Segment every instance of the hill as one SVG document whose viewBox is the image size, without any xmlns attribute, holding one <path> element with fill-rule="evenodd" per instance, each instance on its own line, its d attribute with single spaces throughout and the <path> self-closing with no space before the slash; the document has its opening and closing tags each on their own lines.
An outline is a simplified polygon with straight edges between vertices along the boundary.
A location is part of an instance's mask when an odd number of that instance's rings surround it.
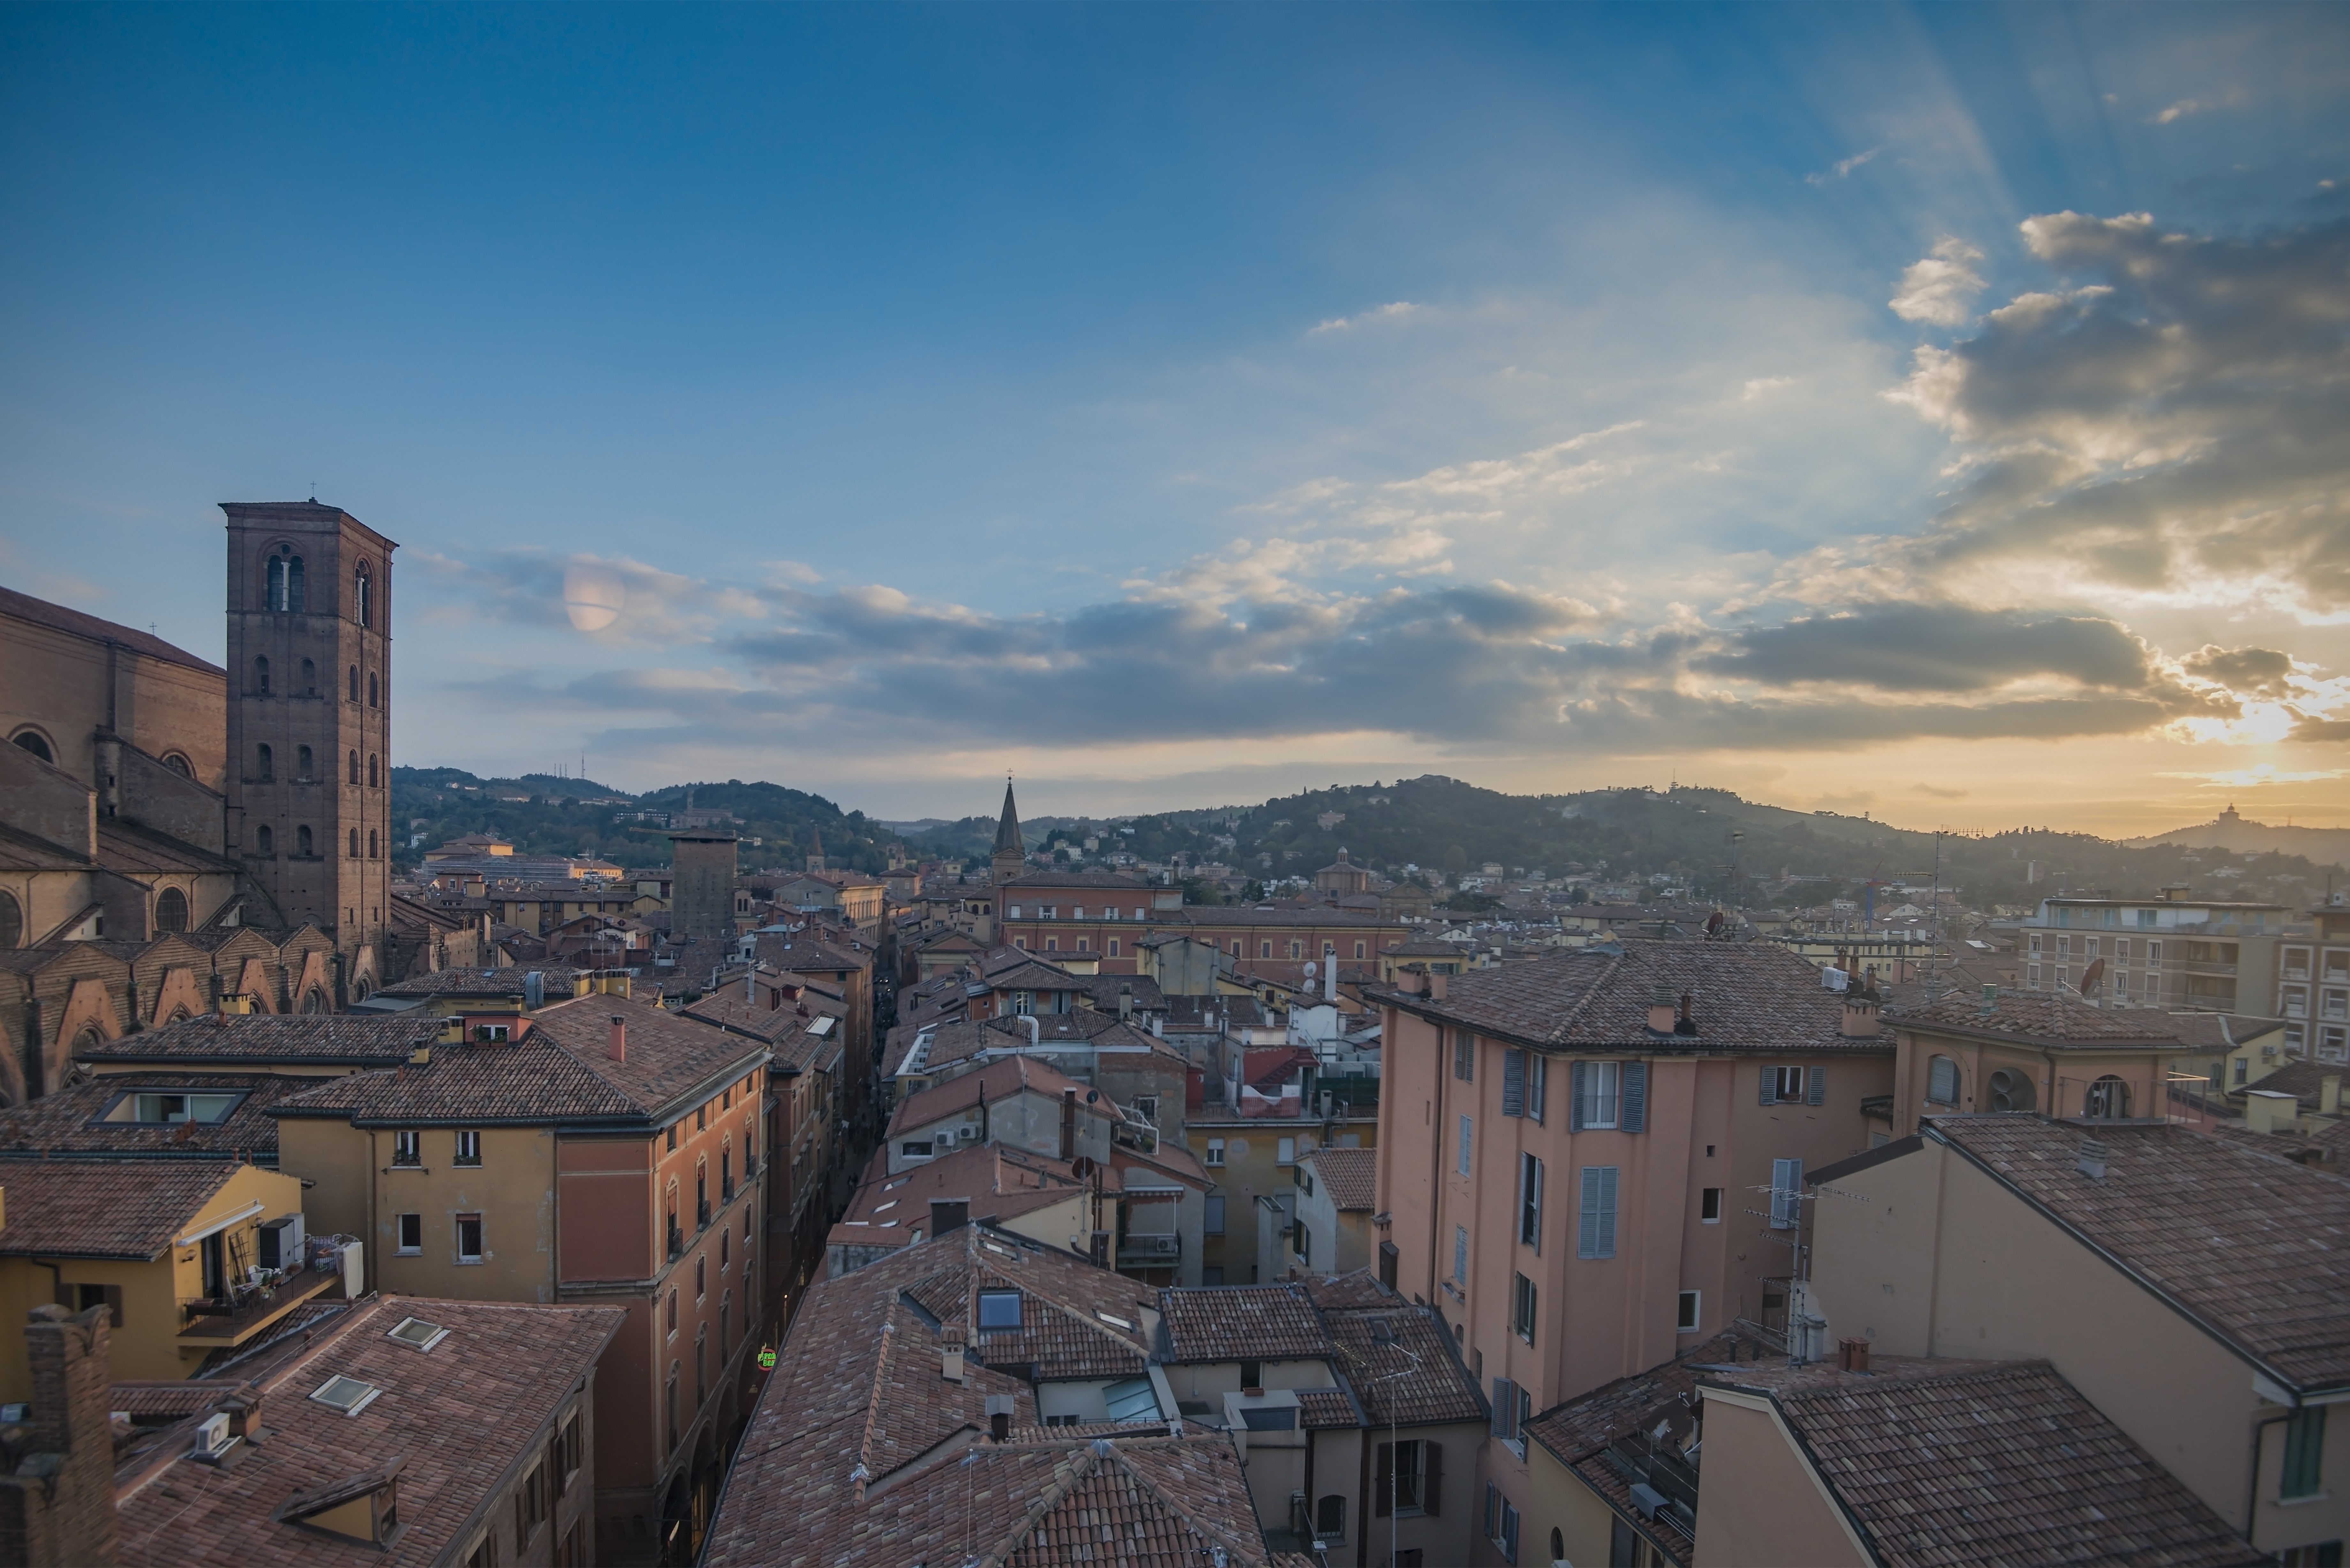
<svg viewBox="0 0 2350 1568">
<path fill-rule="evenodd" d="M 2230 805 L 2214 821 L 2124 842 L 2134 847 L 2166 846 L 2199 848 L 2222 848 L 2239 853 L 2294 855 L 2318 865 L 2350 870 L 2350 829 L 2278 826 L 2243 819 Z"/>
</svg>

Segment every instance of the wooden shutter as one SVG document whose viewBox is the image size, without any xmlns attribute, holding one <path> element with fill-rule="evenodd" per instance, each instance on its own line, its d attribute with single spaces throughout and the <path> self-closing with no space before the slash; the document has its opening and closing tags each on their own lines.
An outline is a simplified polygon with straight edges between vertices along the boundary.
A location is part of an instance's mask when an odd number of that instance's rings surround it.
<svg viewBox="0 0 2350 1568">
<path fill-rule="evenodd" d="M 1810 1106 L 1816 1106 L 1824 1105 L 1825 1096 L 1825 1069 L 1824 1065 L 1812 1065 L 1808 1071 L 1806 1103 Z"/>
<path fill-rule="evenodd" d="M 1644 1062 L 1627 1062 L 1622 1065 L 1620 1085 L 1619 1129 L 1637 1134 L 1645 1130 L 1645 1095 L 1648 1064 Z"/>
<path fill-rule="evenodd" d="M 1612 1258 L 1615 1254 L 1617 1167 L 1583 1167 L 1580 1172 L 1578 1257 L 1595 1259 Z"/>
<path fill-rule="evenodd" d="M 1799 1218 L 1803 1165 L 1801 1159 L 1773 1159 L 1770 1225 L 1774 1229 L 1790 1229 L 1796 1225 Z"/>
<path fill-rule="evenodd" d="M 1585 1130 L 1588 1093 L 1589 1064 L 1578 1061 L 1572 1064 L 1571 1076 L 1571 1106 L 1570 1129 L 1574 1131 Z"/>
<path fill-rule="evenodd" d="M 1441 1449 L 1435 1441 L 1422 1440 L 1421 1445 L 1423 1472 L 1422 1501 L 1423 1513 L 1433 1518 L 1440 1513 Z"/>
<path fill-rule="evenodd" d="M 1514 1386 L 1509 1378 L 1496 1377 L 1493 1381 L 1493 1392 L 1492 1405 L 1492 1429 L 1493 1437 L 1504 1440 L 1513 1440 L 1517 1408 Z"/>
<path fill-rule="evenodd" d="M 1546 1115 L 1547 1056 L 1529 1052 L 1525 1115 L 1539 1124 L 1544 1122 Z"/>
<path fill-rule="evenodd" d="M 1767 1064 L 1761 1067 L 1760 1095 L 1759 1103 L 1763 1106 L 1772 1106 L 1777 1104 L 1775 1075 L 1775 1068 Z"/>
<path fill-rule="evenodd" d="M 1599 1257 L 1613 1258 L 1617 1251 L 1617 1233 L 1618 1167 L 1602 1167 L 1600 1171 L 1602 1196 L 1600 1212 Z"/>
<path fill-rule="evenodd" d="M 1526 1064 L 1526 1054 L 1523 1049 L 1512 1048 L 1504 1051 L 1502 1108 L 1504 1116 L 1523 1116 L 1524 1113 Z"/>
<path fill-rule="evenodd" d="M 1544 1174 L 1543 1163 L 1537 1157 L 1525 1156 L 1529 1177 L 1525 1220 L 1527 1233 L 1524 1238 L 1539 1256 L 1541 1250 L 1542 1220 Z"/>
<path fill-rule="evenodd" d="M 1394 1459 L 1393 1445 L 1380 1442 L 1376 1447 L 1375 1467 L 1376 1470 L 1374 1513 L 1376 1517 L 1386 1518 L 1392 1514 L 1394 1481 L 1393 1463 Z"/>
</svg>

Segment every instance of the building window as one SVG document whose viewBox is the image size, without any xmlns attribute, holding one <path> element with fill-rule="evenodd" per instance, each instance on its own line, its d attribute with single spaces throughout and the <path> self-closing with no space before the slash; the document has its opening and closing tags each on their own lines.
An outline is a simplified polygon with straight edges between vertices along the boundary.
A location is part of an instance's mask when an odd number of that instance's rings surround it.
<svg viewBox="0 0 2350 1568">
<path fill-rule="evenodd" d="M 679 1291 L 672 1286 L 667 1293 L 664 1308 L 664 1327 L 666 1338 L 673 1339 L 679 1331 L 680 1316 Z"/>
<path fill-rule="evenodd" d="M 2315 1404 L 2293 1412 L 2285 1423 L 2285 1440 L 2279 1494 L 2281 1501 L 2318 1496 L 2321 1490 L 2324 1427 L 2328 1407 Z"/>
<path fill-rule="evenodd" d="M 1543 1161 L 1533 1154 L 1521 1154 L 1520 1191 L 1519 1242 L 1540 1251 L 1544 1173 Z"/>
<path fill-rule="evenodd" d="M 459 1166 L 478 1166 L 482 1165 L 481 1144 L 481 1133 L 477 1130 L 461 1130 L 454 1133 L 454 1151 L 452 1164 Z"/>
<path fill-rule="evenodd" d="M 1936 1055 L 1929 1060 L 1927 1099 L 1933 1104 L 1956 1106 L 1960 1092 L 1960 1072 L 1956 1061 L 1947 1056 Z"/>
<path fill-rule="evenodd" d="M 255 696 L 267 697 L 270 693 L 270 662 L 266 657 L 257 656 L 254 661 L 254 690 Z"/>
<path fill-rule="evenodd" d="M 1452 1273 L 1453 1279 L 1458 1282 L 1465 1285 L 1467 1282 L 1469 1239 L 1469 1234 L 1465 1227 L 1456 1225 L 1455 1231 Z"/>
<path fill-rule="evenodd" d="M 36 731 L 28 729 L 13 737 L 13 742 L 45 763 L 55 763 L 55 752 L 47 739 Z"/>
<path fill-rule="evenodd" d="M 1615 1257 L 1619 1167 L 1581 1167 L 1577 1257 L 1584 1259 L 1607 1259 Z"/>
<path fill-rule="evenodd" d="M 696 1256 L 694 1266 L 697 1305 L 701 1304 L 706 1298 L 706 1274 L 707 1252 Z"/>
<path fill-rule="evenodd" d="M 369 787 L 380 787 L 380 758 L 378 754 L 370 753 L 368 764 L 368 784 Z"/>
<path fill-rule="evenodd" d="M 306 591 L 304 558 L 289 553 L 286 546 L 280 545 L 278 554 L 268 561 L 265 570 L 265 601 L 268 610 L 278 613 L 299 613 L 305 610 Z"/>
<path fill-rule="evenodd" d="M 413 1130 L 394 1131 L 392 1136 L 393 1143 L 392 1162 L 394 1166 L 414 1167 L 421 1166 L 421 1133 Z"/>
<path fill-rule="evenodd" d="M 354 749 L 348 753 L 347 775 L 349 785 L 357 786 L 360 784 L 359 763 L 359 753 Z"/>
<path fill-rule="evenodd" d="M 1804 1097 L 1804 1069 L 1799 1065 L 1774 1065 L 1763 1069 L 1769 1079 L 1769 1096 L 1762 1103 L 1769 1104 L 1801 1103 Z"/>
<path fill-rule="evenodd" d="M 680 1365 L 673 1361 L 666 1382 L 664 1397 L 667 1440 L 668 1449 L 674 1450 L 679 1439 L 678 1393 Z"/>
<path fill-rule="evenodd" d="M 359 675 L 359 667 L 355 664 L 348 667 L 348 701 L 355 704 L 360 701 Z"/>
<path fill-rule="evenodd" d="M 1700 1318 L 1700 1292 L 1692 1290 L 1678 1292 L 1677 1332 L 1686 1334 L 1699 1332 Z"/>
<path fill-rule="evenodd" d="M 1701 1193 L 1700 1214 L 1701 1223 L 1720 1223 L 1722 1220 L 1724 1188 L 1704 1188 Z"/>
<path fill-rule="evenodd" d="M 297 747 L 296 781 L 307 783 L 312 780 L 315 771 L 315 759 L 312 748 L 307 745 Z"/>
<path fill-rule="evenodd" d="M 983 1291 L 978 1294 L 979 1325 L 981 1329 L 1018 1329 L 1022 1324 L 1020 1292 L 1014 1291 Z"/>
<path fill-rule="evenodd" d="M 1536 1285 L 1523 1273 L 1514 1273 L 1513 1281 L 1512 1327 L 1514 1334 L 1530 1345 L 1534 1342 L 1537 1296 Z"/>
<path fill-rule="evenodd" d="M 14 894 L 0 890 L 0 950 L 13 949 L 20 945 L 24 937 L 23 909 Z"/>
<path fill-rule="evenodd" d="M 314 833 L 308 825 L 299 825 L 296 829 L 296 852 L 298 857 L 310 858 L 315 857 Z M 261 831 L 265 841 L 269 830 L 265 826 Z M 263 847 L 266 853 L 266 843 Z"/>
<path fill-rule="evenodd" d="M 376 672 L 369 672 L 368 679 L 368 706 L 372 707 L 380 707 L 380 678 Z"/>
<path fill-rule="evenodd" d="M 1438 1482 L 1440 1473 L 1439 1445 L 1420 1440 L 1405 1440 L 1392 1444 L 1377 1444 L 1377 1480 L 1373 1501 L 1374 1512 L 1378 1517 L 1430 1515 L 1439 1513 Z"/>
<path fill-rule="evenodd" d="M 421 1254 L 422 1248 L 422 1217 L 421 1213 L 401 1213 L 397 1216 L 397 1252 L 402 1255 Z"/>
<path fill-rule="evenodd" d="M 457 1245 L 457 1261 L 462 1263 L 478 1263 L 484 1260 L 483 1233 L 483 1216 L 478 1213 L 461 1213 L 455 1217 Z"/>
<path fill-rule="evenodd" d="M 348 857 L 354 860 L 359 858 L 359 830 L 355 827 L 349 830 L 348 844 Z"/>
<path fill-rule="evenodd" d="M 1454 1034 L 1453 1073 L 1456 1078 L 1465 1082 L 1473 1081 L 1474 1059 L 1472 1033 L 1466 1030 L 1455 1030 Z"/>
<path fill-rule="evenodd" d="M 166 888 L 157 897 L 155 904 L 154 923 L 156 929 L 162 932 L 180 932 L 188 929 L 189 907 L 185 894 L 175 888 Z"/>
<path fill-rule="evenodd" d="M 368 836 L 368 855 L 370 859 L 380 857 L 380 839 L 378 830 L 370 828 Z"/>
<path fill-rule="evenodd" d="M 1205 1164 L 1211 1168 L 1220 1168 L 1225 1164 L 1226 1142 L 1223 1138 L 1210 1138 L 1208 1142 Z"/>
<path fill-rule="evenodd" d="M 1611 1129 L 1619 1127 L 1621 1106 L 1622 1064 L 1614 1062 L 1576 1063 L 1575 1072 L 1576 1108 L 1575 1122 L 1577 1130 Z"/>
<path fill-rule="evenodd" d="M 1155 1123 L 1159 1116 L 1159 1096 L 1153 1095 L 1137 1096 L 1134 1107 L 1138 1114 Z"/>
<path fill-rule="evenodd" d="M 362 628 L 372 626 L 372 584 L 369 567 L 365 562 L 360 562 L 355 570 L 352 608 L 352 618 Z"/>
<path fill-rule="evenodd" d="M 255 844 L 256 854 L 266 858 L 274 854 L 274 837 L 271 827 L 266 825 L 257 825 L 255 832 Z"/>
<path fill-rule="evenodd" d="M 1261 1389 L 1263 1386 L 1262 1363 L 1256 1360 L 1244 1360 L 1240 1363 L 1240 1379 L 1243 1390 Z"/>
<path fill-rule="evenodd" d="M 1464 1114 L 1459 1117 L 1457 1162 L 1459 1174 L 1466 1179 L 1471 1172 L 1473 1129 L 1471 1118 Z"/>
<path fill-rule="evenodd" d="M 2130 1109 L 2129 1085 L 2113 1074 L 2099 1078 L 2089 1085 L 2085 1097 L 2084 1116 L 2093 1119 L 2127 1119 Z"/>
<path fill-rule="evenodd" d="M 1295 1137 L 1280 1137 L 1276 1144 L 1276 1165 L 1294 1165 L 1296 1156 L 1296 1140 Z"/>
<path fill-rule="evenodd" d="M 1107 940 L 1107 956 L 1114 958 L 1120 956 L 1120 943 L 1119 939 L 1112 938 Z"/>
<path fill-rule="evenodd" d="M 1221 1236 L 1225 1234 L 1225 1212 L 1226 1198 L 1222 1195 L 1211 1194 L 1204 1197 L 1202 1230 L 1204 1236 Z"/>
<path fill-rule="evenodd" d="M 317 695 L 316 662 L 306 658 L 301 664 L 302 685 L 299 695 L 315 699 Z"/>
<path fill-rule="evenodd" d="M 1803 1162 L 1799 1158 L 1773 1159 L 1770 1224 L 1773 1229 L 1795 1229 L 1800 1223 Z"/>
<path fill-rule="evenodd" d="M 271 747 L 265 743 L 257 746 L 255 752 L 255 782 L 265 783 L 274 782 L 274 754 Z"/>
</svg>

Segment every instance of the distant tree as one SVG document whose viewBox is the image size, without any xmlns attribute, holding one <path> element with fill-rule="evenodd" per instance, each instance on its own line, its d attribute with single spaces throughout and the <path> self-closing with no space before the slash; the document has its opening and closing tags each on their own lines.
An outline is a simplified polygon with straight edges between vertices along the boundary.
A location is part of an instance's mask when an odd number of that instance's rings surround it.
<svg viewBox="0 0 2350 1568">
<path fill-rule="evenodd" d="M 1465 871 L 1467 865 L 1467 857 L 1465 850 L 1461 845 L 1455 844 L 1448 846 L 1443 852 L 1440 863 L 1447 873 L 1456 877 Z"/>
<path fill-rule="evenodd" d="M 1201 877 L 1187 877 L 1182 883 L 1183 901 L 1186 905 L 1216 906 L 1226 904 L 1228 900 L 1221 887 L 1215 883 Z"/>
</svg>

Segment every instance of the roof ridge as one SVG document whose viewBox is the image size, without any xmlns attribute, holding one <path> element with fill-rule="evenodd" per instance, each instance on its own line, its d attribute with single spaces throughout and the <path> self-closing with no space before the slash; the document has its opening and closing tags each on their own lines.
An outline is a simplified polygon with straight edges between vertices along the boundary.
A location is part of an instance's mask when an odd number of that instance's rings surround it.
<svg viewBox="0 0 2350 1568">
<path fill-rule="evenodd" d="M 1606 961 L 1607 966 L 1595 982 L 1581 992 L 1565 1011 L 1546 1036 L 1547 1041 L 1556 1042 L 1561 1039 L 1601 990 L 1613 977 L 1618 966 L 1626 961 L 1627 954 L 1619 947 L 1616 951 L 1607 955 Z M 1570 955 L 1585 950 L 1570 950 Z"/>
<path fill-rule="evenodd" d="M 1062 1502 L 1080 1481 L 1093 1474 L 1102 1455 L 1088 1442 L 1055 1462 L 1052 1480 L 1039 1490 L 1021 1518 L 990 1552 L 976 1560 L 980 1568 L 1003 1568 L 1045 1517 Z"/>
<path fill-rule="evenodd" d="M 1114 1459 L 1118 1469 L 1194 1533 L 1225 1548 L 1233 1560 L 1244 1563 L 1250 1560 L 1245 1543 L 1224 1537 L 1223 1532 L 1208 1528 L 1196 1518 L 1194 1511 L 1184 1502 L 1171 1497 L 1128 1459 L 1116 1440 L 1097 1438 L 1100 1448 L 1095 1450 L 1101 1458 Z M 1183 1439 L 1170 1436 L 1163 1439 L 1146 1441 L 1136 1446 L 1156 1451 L 1164 1449 L 1180 1448 Z"/>
</svg>

